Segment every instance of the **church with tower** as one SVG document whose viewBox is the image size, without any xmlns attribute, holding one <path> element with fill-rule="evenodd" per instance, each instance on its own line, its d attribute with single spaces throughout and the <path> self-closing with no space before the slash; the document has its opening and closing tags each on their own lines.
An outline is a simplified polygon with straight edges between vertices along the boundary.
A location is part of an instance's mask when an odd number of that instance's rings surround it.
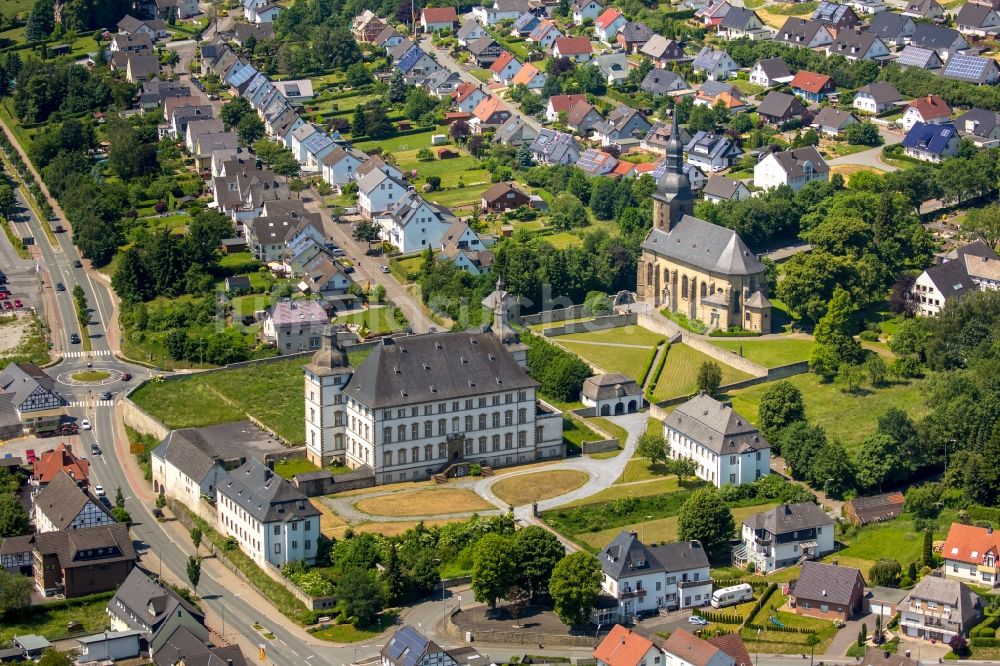
<svg viewBox="0 0 1000 666">
<path fill-rule="evenodd" d="M 737 326 L 747 330 L 766 333 L 771 331 L 771 305 L 768 299 L 764 265 L 734 231 L 693 216 L 694 197 L 689 179 L 683 170 L 683 144 L 674 118 L 666 150 L 664 170 L 653 196 L 653 226 L 644 241 L 637 273 L 637 300 L 699 321 L 712 329 L 726 329 Z"/>
<path fill-rule="evenodd" d="M 321 348 L 304 367 L 306 448 L 308 459 L 321 468 L 338 462 L 356 470 L 370 470 L 378 484 L 427 479 L 438 474 L 464 476 L 470 464 L 498 467 L 563 456 L 562 413 L 537 397 L 538 384 L 526 372 L 527 349 L 511 324 L 517 300 L 499 284 L 482 305 L 493 312 L 493 324 L 485 330 L 436 333 L 384 338 L 355 369 L 351 366 L 336 329 L 331 325 L 324 330 Z"/>
</svg>

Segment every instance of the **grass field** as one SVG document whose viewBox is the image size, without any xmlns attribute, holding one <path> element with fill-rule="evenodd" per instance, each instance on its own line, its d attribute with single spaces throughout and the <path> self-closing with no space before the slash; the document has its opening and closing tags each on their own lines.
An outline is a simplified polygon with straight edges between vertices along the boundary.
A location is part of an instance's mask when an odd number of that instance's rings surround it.
<svg viewBox="0 0 1000 666">
<path fill-rule="evenodd" d="M 741 349 L 744 357 L 751 361 L 770 368 L 791 364 L 796 362 L 808 360 L 813 341 L 804 339 L 776 339 L 758 340 L 750 338 L 737 339 L 728 338 L 724 339 L 711 339 L 712 344 L 723 349 L 739 354 Z"/>
<path fill-rule="evenodd" d="M 284 479 L 289 480 L 297 474 L 318 471 L 321 469 L 305 458 L 290 458 L 282 461 L 275 462 L 273 471 Z"/>
<path fill-rule="evenodd" d="M 613 485 L 600 492 L 586 498 L 568 503 L 559 507 L 560 509 L 611 501 L 627 497 L 644 497 L 679 491 L 680 487 L 676 477 L 668 477 L 621 485 Z"/>
<path fill-rule="evenodd" d="M 659 401 L 669 398 L 693 393 L 697 388 L 697 373 L 702 363 L 709 361 L 717 362 L 722 371 L 722 385 L 750 378 L 750 375 L 725 364 L 719 363 L 709 356 L 684 344 L 675 344 L 670 346 L 665 364 L 654 392 L 654 400 Z"/>
<path fill-rule="evenodd" d="M 850 452 L 875 431 L 878 417 L 891 407 L 897 407 L 905 411 L 916 421 L 928 411 L 924 401 L 924 382 L 916 380 L 875 390 L 865 390 L 857 394 L 847 394 L 832 384 L 822 384 L 814 373 L 806 373 L 791 377 L 787 380 L 800 389 L 803 395 L 807 416 L 810 423 L 823 427 L 830 438 L 841 440 Z M 767 383 L 737 390 L 722 398 L 731 400 L 735 410 L 756 424 L 758 419 L 757 408 L 761 397 L 771 384 Z"/>
<path fill-rule="evenodd" d="M 390 494 L 361 500 L 354 505 L 360 511 L 374 515 L 407 517 L 414 516 L 449 514 L 488 510 L 497 508 L 471 491 L 462 489 L 443 488 L 439 489 L 428 489 Z"/>
<path fill-rule="evenodd" d="M 617 527 L 605 530 L 575 535 L 574 539 L 592 551 L 596 551 L 605 546 L 625 529 L 638 532 L 643 543 L 650 543 L 656 541 L 664 541 L 671 542 L 677 540 L 677 515 L 669 517 Z M 734 508 L 732 512 L 736 525 L 740 525 L 743 519 L 756 513 L 774 507 L 777 503 L 770 503 L 755 506 Z"/>
<path fill-rule="evenodd" d="M 596 345 L 579 342 L 565 341 L 560 339 L 559 344 L 586 361 L 609 373 L 614 372 L 619 372 L 641 381 L 641 375 L 649 360 L 654 353 L 654 348 L 650 347 L 643 348 L 616 346 L 609 344 Z"/>
<path fill-rule="evenodd" d="M 556 338 L 559 342 L 570 341 L 605 342 L 603 343 L 637 345 L 652 347 L 663 341 L 664 336 L 635 325 L 626 326 L 561 336 Z"/>
<path fill-rule="evenodd" d="M 19 617 L 4 621 L 0 627 L 0 641 L 6 646 L 14 636 L 28 634 L 37 634 L 53 640 L 66 635 L 67 624 L 74 621 L 82 624 L 85 633 L 92 634 L 107 628 L 109 623 L 105 608 L 112 593 L 100 596 L 95 600 L 81 603 L 68 608 L 49 609 L 44 605 L 32 606 Z"/>
<path fill-rule="evenodd" d="M 266 366 L 252 366 L 199 375 L 194 375 L 171 381 L 148 382 L 131 396 L 136 404 L 170 428 L 196 427 L 245 419 L 248 412 L 293 444 L 302 444 L 304 440 L 304 404 L 302 400 L 302 358 L 276 361 Z"/>
<path fill-rule="evenodd" d="M 898 519 L 882 524 L 864 528 L 851 538 L 847 547 L 826 558 L 828 560 L 837 560 L 841 565 L 858 567 L 866 577 L 870 567 L 879 559 L 890 553 L 892 558 L 902 563 L 905 570 L 909 562 L 918 561 L 922 554 L 922 535 L 913 529 L 913 523 L 908 520 Z M 935 536 L 943 537 L 943 533 Z"/>
<path fill-rule="evenodd" d="M 494 494 L 509 505 L 515 507 L 541 500 L 559 496 L 583 486 L 590 477 L 587 473 L 571 470 L 553 470 L 553 471 L 524 474 L 502 479 L 494 484 L 491 488 Z"/>
<path fill-rule="evenodd" d="M 381 335 L 406 329 L 408 325 L 405 319 L 397 319 L 394 315 L 394 308 L 374 307 L 363 311 L 339 317 L 334 322 L 340 324 L 364 325 L 369 331 L 369 335 Z"/>
<path fill-rule="evenodd" d="M 582 443 L 586 441 L 597 441 L 601 438 L 589 428 L 570 417 L 563 416 L 563 436 L 564 442 L 570 448 L 580 449 Z"/>
<path fill-rule="evenodd" d="M 617 484 L 623 484 L 667 478 L 668 475 L 659 471 L 662 465 L 657 466 L 657 468 L 650 468 L 649 459 L 641 457 L 633 457 L 626 465 L 625 469 L 615 482 Z"/>
</svg>

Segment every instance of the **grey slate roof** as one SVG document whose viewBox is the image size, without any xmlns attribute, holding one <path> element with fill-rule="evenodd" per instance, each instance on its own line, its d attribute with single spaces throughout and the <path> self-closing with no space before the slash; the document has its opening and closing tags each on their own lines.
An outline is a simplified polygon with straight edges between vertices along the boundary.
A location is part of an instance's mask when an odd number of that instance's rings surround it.
<svg viewBox="0 0 1000 666">
<path fill-rule="evenodd" d="M 44 555 L 56 555 L 62 568 L 66 569 L 137 560 L 137 556 L 127 527 L 119 522 L 108 525 L 69 530 L 41 533 L 34 535 L 35 550 Z M 86 555 L 85 553 L 96 553 L 98 549 L 104 549 L 101 555 Z"/>
<path fill-rule="evenodd" d="M 732 6 L 723 18 L 721 22 L 721 28 L 749 29 L 749 25 L 755 18 L 759 20 L 754 11 L 741 7 Z"/>
<path fill-rule="evenodd" d="M 678 73 L 672 71 L 656 68 L 654 68 L 649 71 L 640 84 L 640 88 L 655 95 L 664 95 L 671 92 L 690 88 L 688 84 Z"/>
<path fill-rule="evenodd" d="M 600 400 L 617 397 L 619 386 L 624 395 L 640 395 L 642 392 L 635 379 L 621 373 L 607 373 L 589 377 L 584 382 L 582 391 L 583 395 L 591 399 Z"/>
<path fill-rule="evenodd" d="M 801 115 L 806 109 L 798 99 L 792 95 L 772 90 L 765 97 L 756 110 L 760 114 L 774 117 L 783 118 L 788 114 L 795 115 Z"/>
<path fill-rule="evenodd" d="M 984 137 L 989 135 L 1000 122 L 1000 114 L 984 109 L 978 108 L 974 108 L 955 119 L 955 124 L 960 134 L 965 135 L 981 136 Z"/>
<path fill-rule="evenodd" d="M 912 590 L 907 598 L 901 604 L 906 605 L 908 601 L 916 599 L 936 602 L 940 605 L 946 605 L 957 611 L 962 627 L 967 629 L 972 621 L 982 612 L 982 599 L 968 587 L 958 581 L 930 576 L 925 576 Z"/>
<path fill-rule="evenodd" d="M 147 575 L 140 568 L 134 568 L 107 604 L 108 611 L 132 629 L 147 632 L 147 638 L 152 639 L 163 626 L 164 621 L 180 609 L 199 619 L 204 616 L 170 588 L 160 584 Z"/>
<path fill-rule="evenodd" d="M 383 345 L 375 348 L 356 371 L 343 392 L 370 408 L 376 408 L 466 397 L 491 393 L 536 388 L 537 384 L 514 359 L 496 336 L 490 333 L 450 332 L 383 339 Z"/>
<path fill-rule="evenodd" d="M 739 155 L 743 152 L 735 145 L 730 137 L 712 132 L 698 131 L 692 138 L 690 142 L 685 146 L 685 150 L 689 155 L 694 154 L 700 157 L 705 157 L 713 160 L 725 154 Z"/>
<path fill-rule="evenodd" d="M 794 504 L 782 504 L 769 510 L 755 514 L 743 521 L 754 530 L 764 530 L 775 536 L 795 531 L 828 526 L 832 527 L 834 521 L 817 505 L 812 502 L 803 502 Z"/>
<path fill-rule="evenodd" d="M 759 430 L 732 409 L 731 404 L 719 402 L 707 394 L 701 393 L 679 406 L 664 419 L 664 424 L 704 446 L 719 455 L 727 455 L 771 448 L 763 437 Z"/>
<path fill-rule="evenodd" d="M 457 32 L 456 37 L 459 39 L 464 40 L 469 35 L 475 32 L 477 28 L 482 28 L 477 21 L 470 19 L 464 22 Z"/>
<path fill-rule="evenodd" d="M 252 458 L 239 468 L 228 473 L 226 480 L 220 482 L 217 488 L 220 493 L 243 508 L 247 512 L 262 523 L 289 522 L 310 517 L 319 516 L 320 512 L 298 491 L 259 460 Z"/>
<path fill-rule="evenodd" d="M 152 452 L 153 456 L 170 462 L 186 475 L 199 482 L 204 479 L 215 462 L 229 466 L 241 465 L 249 456 L 267 457 L 284 452 L 285 448 L 248 420 L 197 428 L 188 428 L 171 431 L 161 444 Z"/>
<path fill-rule="evenodd" d="M 936 50 L 943 49 L 951 49 L 955 44 L 957 49 L 967 48 L 968 44 L 962 35 L 957 30 L 932 24 L 920 23 L 916 27 L 911 39 L 911 44 L 919 47 Z"/>
<path fill-rule="evenodd" d="M 669 232 L 653 228 L 641 247 L 646 250 L 715 273 L 726 275 L 752 275 L 764 271 L 763 265 L 734 231 L 689 215 L 684 215 L 678 224 Z"/>
<path fill-rule="evenodd" d="M 710 563 L 699 541 L 685 541 L 654 546 L 646 546 L 639 541 L 635 532 L 624 530 L 605 548 L 598 555 L 602 570 L 615 581 L 625 576 L 659 572 L 671 572 L 684 571 L 696 568 L 707 568 Z"/>
<path fill-rule="evenodd" d="M 726 200 L 733 200 L 742 182 L 737 180 L 718 175 L 711 175 L 703 189 L 703 194 L 717 197 Z"/>
<path fill-rule="evenodd" d="M 994 11 L 991 6 L 980 4 L 973 2 L 966 2 L 959 11 L 956 18 L 956 24 L 960 26 L 970 26 L 976 28 L 981 27 L 989 15 Z"/>
<path fill-rule="evenodd" d="M 773 154 L 786 174 L 793 178 L 805 175 L 804 166 L 806 162 L 811 163 L 815 173 L 825 173 L 829 171 L 828 165 L 814 146 L 807 147 L 778 152 Z"/>
<path fill-rule="evenodd" d="M 852 600 L 852 593 L 859 580 L 863 591 L 864 581 L 859 570 L 852 568 L 806 560 L 802 565 L 799 577 L 794 585 L 793 594 L 798 599 L 815 600 L 848 607 Z"/>
<path fill-rule="evenodd" d="M 75 518 L 89 502 L 93 504 L 102 512 L 109 516 L 111 515 L 102 503 L 81 488 L 65 471 L 61 471 L 51 480 L 49 484 L 40 490 L 33 500 L 36 511 L 41 511 L 53 524 L 57 530 L 67 529 Z"/>
<path fill-rule="evenodd" d="M 645 23 L 634 21 L 629 21 L 622 26 L 619 30 L 619 35 L 620 33 L 627 43 L 646 42 L 655 34 Z"/>
<path fill-rule="evenodd" d="M 878 104 L 888 104 L 902 100 L 902 97 L 893 85 L 887 83 L 878 82 L 862 86 L 857 93 L 863 93 L 870 96 Z"/>
<path fill-rule="evenodd" d="M 975 290 L 976 286 L 962 262 L 958 261 L 950 261 L 932 266 L 924 270 L 926 275 L 946 300 Z"/>
<path fill-rule="evenodd" d="M 828 127 L 835 128 L 839 130 L 844 129 L 852 118 L 857 123 L 857 119 L 849 111 L 828 106 L 823 108 L 816 116 L 813 121 L 813 124 L 823 127 Z"/>
<path fill-rule="evenodd" d="M 839 30 L 832 44 L 827 47 L 830 55 L 839 54 L 849 57 L 863 58 L 880 38 L 876 34 L 864 30 L 843 28 Z"/>
<path fill-rule="evenodd" d="M 692 64 L 695 69 L 704 69 L 710 71 L 715 70 L 727 55 L 725 51 L 717 50 L 707 46 L 702 48 L 696 56 Z"/>
<path fill-rule="evenodd" d="M 36 389 L 40 389 L 58 399 L 62 406 L 68 406 L 68 402 L 55 390 L 55 381 L 38 366 L 32 363 L 10 363 L 0 374 L 0 391 L 11 394 L 11 401 L 18 409 Z"/>
<path fill-rule="evenodd" d="M 785 62 L 781 57 L 774 57 L 762 59 L 757 63 L 770 80 L 788 77 L 790 79 L 792 75 Z"/>
<path fill-rule="evenodd" d="M 884 40 L 896 41 L 907 31 L 913 29 L 914 25 L 911 18 L 891 11 L 885 11 L 877 14 L 868 28 L 869 31 L 877 35 Z"/>
</svg>

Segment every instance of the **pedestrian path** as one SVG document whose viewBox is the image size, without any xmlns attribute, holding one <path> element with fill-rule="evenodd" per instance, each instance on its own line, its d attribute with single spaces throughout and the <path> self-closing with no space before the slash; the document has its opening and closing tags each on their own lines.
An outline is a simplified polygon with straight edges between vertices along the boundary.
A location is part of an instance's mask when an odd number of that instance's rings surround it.
<svg viewBox="0 0 1000 666">
<path fill-rule="evenodd" d="M 111 356 L 112 354 L 111 350 L 95 350 L 91 351 L 75 351 L 65 352 L 61 355 L 66 358 L 72 358 L 94 356 Z"/>
<path fill-rule="evenodd" d="M 83 401 L 73 401 L 69 403 L 70 407 L 78 407 L 83 408 L 91 406 L 104 407 L 110 407 L 114 404 L 113 400 L 98 400 L 93 402 Z"/>
</svg>

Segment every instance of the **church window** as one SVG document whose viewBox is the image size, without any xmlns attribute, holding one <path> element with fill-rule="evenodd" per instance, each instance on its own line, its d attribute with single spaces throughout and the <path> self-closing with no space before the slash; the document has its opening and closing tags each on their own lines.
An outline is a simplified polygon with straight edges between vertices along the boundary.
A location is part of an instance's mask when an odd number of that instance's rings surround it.
<svg viewBox="0 0 1000 666">
<path fill-rule="evenodd" d="M 652 262 L 647 265 L 647 285 L 652 285 L 654 280 L 655 265 Z"/>
<path fill-rule="evenodd" d="M 707 285 L 703 282 L 701 283 L 700 292 L 701 298 L 705 298 L 707 295 Z"/>
<path fill-rule="evenodd" d="M 681 285 L 681 297 L 687 300 L 688 296 L 688 279 L 686 275 L 682 277 Z"/>
</svg>

